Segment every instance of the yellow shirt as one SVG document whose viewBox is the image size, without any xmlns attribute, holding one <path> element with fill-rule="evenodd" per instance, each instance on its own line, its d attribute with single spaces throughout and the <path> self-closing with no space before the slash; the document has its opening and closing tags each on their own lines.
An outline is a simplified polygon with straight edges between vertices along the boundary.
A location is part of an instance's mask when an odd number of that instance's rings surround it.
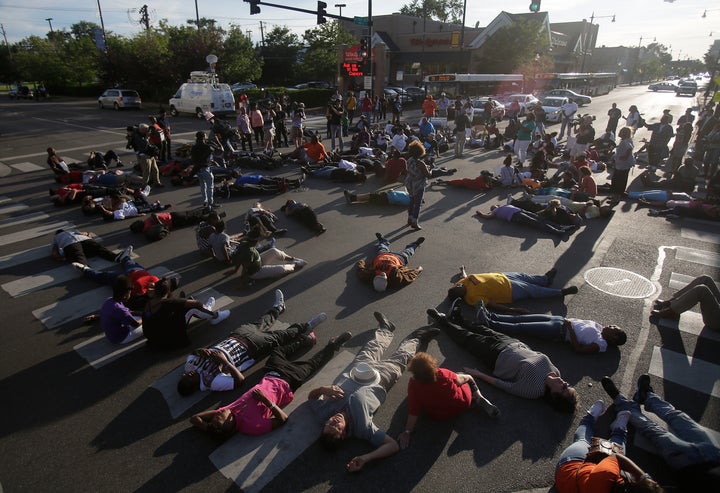
<svg viewBox="0 0 720 493">
<path fill-rule="evenodd" d="M 346 99 L 346 109 L 349 110 L 355 110 L 357 106 L 357 99 L 353 96 L 351 96 Z"/>
<path fill-rule="evenodd" d="M 512 303 L 512 286 L 509 279 L 503 273 L 487 273 L 483 274 L 472 274 L 458 282 L 466 287 L 467 292 L 464 299 L 469 305 L 474 306 L 481 300 L 486 304 L 490 302 L 499 303 Z"/>
</svg>

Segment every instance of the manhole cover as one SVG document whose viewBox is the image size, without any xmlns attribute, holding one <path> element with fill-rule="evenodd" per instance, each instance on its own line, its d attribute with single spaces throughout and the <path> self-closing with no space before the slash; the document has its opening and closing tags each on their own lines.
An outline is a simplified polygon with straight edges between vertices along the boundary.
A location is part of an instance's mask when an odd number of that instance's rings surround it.
<svg viewBox="0 0 720 493">
<path fill-rule="evenodd" d="M 633 272 L 622 269 L 607 267 L 601 267 L 588 270 L 584 276 L 586 282 L 595 288 L 610 295 L 628 298 L 646 298 L 654 294 L 656 290 L 655 286 L 647 279 Z"/>
</svg>

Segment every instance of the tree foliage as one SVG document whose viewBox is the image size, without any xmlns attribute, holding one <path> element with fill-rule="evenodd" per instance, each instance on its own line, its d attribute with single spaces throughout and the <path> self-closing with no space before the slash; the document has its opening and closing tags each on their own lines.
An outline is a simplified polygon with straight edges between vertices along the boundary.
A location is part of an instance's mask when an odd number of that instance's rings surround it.
<svg viewBox="0 0 720 493">
<path fill-rule="evenodd" d="M 422 18 L 426 18 L 449 23 L 459 24 L 462 22 L 463 4 L 463 0 L 413 0 L 408 4 L 403 6 L 400 10 L 401 14 Z"/>
<path fill-rule="evenodd" d="M 300 40 L 299 36 L 291 32 L 289 28 L 284 26 L 276 26 L 265 35 L 265 41 L 264 45 L 261 49 L 264 70 L 263 70 L 262 84 L 284 85 L 286 86 L 296 82 L 299 66 L 299 54 L 303 47 Z"/>
<path fill-rule="evenodd" d="M 473 66 L 481 66 L 484 73 L 521 73 L 529 77 L 535 76 L 533 73 L 525 73 L 532 71 L 537 66 L 534 62 L 537 58 L 541 58 L 548 52 L 549 44 L 549 35 L 538 21 L 527 20 L 516 22 L 509 26 L 504 26 L 491 36 L 483 46 L 480 54 L 475 54 Z"/>
<path fill-rule="evenodd" d="M 302 56 L 302 60 L 299 66 L 298 74 L 301 78 L 310 79 L 316 79 L 324 81 L 333 81 L 337 73 L 338 61 L 338 46 L 344 44 L 350 45 L 356 42 L 353 37 L 339 22 L 330 22 L 306 31 L 303 36 L 306 44 L 306 50 Z"/>
</svg>

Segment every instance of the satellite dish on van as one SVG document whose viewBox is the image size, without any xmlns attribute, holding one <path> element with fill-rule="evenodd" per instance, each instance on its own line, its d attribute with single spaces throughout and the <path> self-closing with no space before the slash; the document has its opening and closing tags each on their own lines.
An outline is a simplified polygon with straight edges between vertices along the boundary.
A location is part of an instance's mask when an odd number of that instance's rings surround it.
<svg viewBox="0 0 720 493">
<path fill-rule="evenodd" d="M 217 56 L 213 54 L 210 54 L 206 56 L 206 61 L 207 63 L 212 65 L 217 63 L 218 59 L 218 57 Z"/>
</svg>

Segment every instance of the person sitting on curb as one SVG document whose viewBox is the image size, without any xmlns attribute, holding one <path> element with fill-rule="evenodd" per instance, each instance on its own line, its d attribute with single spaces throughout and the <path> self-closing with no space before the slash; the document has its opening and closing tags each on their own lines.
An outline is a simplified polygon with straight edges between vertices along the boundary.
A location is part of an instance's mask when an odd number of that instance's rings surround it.
<svg viewBox="0 0 720 493">
<path fill-rule="evenodd" d="M 183 396 L 190 395 L 198 390 L 223 391 L 238 389 L 243 383 L 245 378 L 242 372 L 270 354 L 273 349 L 299 341 L 310 347 L 314 345 L 315 335 L 312 330 L 328 318 L 325 313 L 320 313 L 305 323 L 295 323 L 283 329 L 271 330 L 281 314 L 285 311 L 286 307 L 283 293 L 279 289 L 275 291 L 275 301 L 271 308 L 255 322 L 242 324 L 223 340 L 209 347 L 196 349 L 186 359 L 183 374 L 177 384 L 178 393 Z"/>
<path fill-rule="evenodd" d="M 652 322 L 659 318 L 679 320 L 681 314 L 700 303 L 701 313 L 705 326 L 713 330 L 720 331 L 720 291 L 712 278 L 703 274 L 693 280 L 667 300 L 656 300 L 650 316 Z"/>
<path fill-rule="evenodd" d="M 487 308 L 494 311 L 505 313 L 528 314 L 527 310 L 520 308 L 515 308 L 504 305 L 522 299 L 559 297 L 577 293 L 578 289 L 575 285 L 563 289 L 551 288 L 557 270 L 553 268 L 543 275 L 533 275 L 514 272 L 475 274 L 468 275 L 463 264 L 460 269 L 462 278 L 452 287 L 448 290 L 448 296 L 452 299 L 460 297 L 470 306 L 475 307 L 480 300 Z"/>
<path fill-rule="evenodd" d="M 484 397 L 471 376 L 464 373 L 456 373 L 444 368 L 439 368 L 436 359 L 424 352 L 418 352 L 410 361 L 408 365 L 408 371 L 413 374 L 408 383 L 408 415 L 404 431 L 399 435 L 398 440 L 401 449 L 405 449 L 409 446 L 411 434 L 415 431 L 420 414 L 423 413 L 432 419 L 444 420 L 454 418 L 472 408 L 481 409 L 492 418 L 498 417 L 500 413 L 496 406 Z"/>
<path fill-rule="evenodd" d="M 560 372 L 546 355 L 533 350 L 518 340 L 480 325 L 467 329 L 450 321 L 446 315 L 432 308 L 427 310 L 428 316 L 442 328 L 456 343 L 482 361 L 485 366 L 491 370 L 489 374 L 470 368 L 463 368 L 466 373 L 511 394 L 528 399 L 546 398 L 556 411 L 572 413 L 577 409 L 578 397 L 576 390 L 562 379 Z"/>
<path fill-rule="evenodd" d="M 410 258 L 418 247 L 425 241 L 425 237 L 420 237 L 414 242 L 407 245 L 403 251 L 398 253 L 390 251 L 390 242 L 380 233 L 375 233 L 378 240 L 377 254 L 373 260 L 372 266 L 367 266 L 365 260 L 359 260 L 356 266 L 358 278 L 362 281 L 373 285 L 374 291 L 383 292 L 389 287 L 398 289 L 412 283 L 420 274 L 422 270 L 421 266 L 416 269 L 411 269 L 407 267 Z"/>
<path fill-rule="evenodd" d="M 395 439 L 377 427 L 373 422 L 373 416 L 386 398 L 389 391 L 402 374 L 409 360 L 416 354 L 419 347 L 426 344 L 441 332 L 437 329 L 417 329 L 404 339 L 388 359 L 380 359 L 394 337 L 395 325 L 379 312 L 373 312 L 378 324 L 373 337 L 366 343 L 352 362 L 350 372 L 343 375 L 335 385 L 323 386 L 311 390 L 308 396 L 311 407 L 320 423 L 324 423 L 320 441 L 328 450 L 335 450 L 350 436 L 369 441 L 375 449 L 371 452 L 353 457 L 345 466 L 350 473 L 360 471 L 368 462 L 391 456 L 399 451 L 399 446 Z"/>
<path fill-rule="evenodd" d="M 652 445 L 649 450 L 661 456 L 676 474 L 684 491 L 717 491 L 720 487 L 720 448 L 708 431 L 689 416 L 661 398 L 652 388 L 650 375 L 644 374 L 638 378 L 636 392 L 632 400 L 621 394 L 613 381 L 608 377 L 604 377 L 601 381 L 603 388 L 613 400 L 614 405 L 620 413 L 628 413 L 630 425 Z M 641 410 L 640 405 L 667 423 L 667 429 L 646 416 Z M 654 483 L 648 474 L 641 474 L 639 480 L 648 480 Z"/>
<path fill-rule="evenodd" d="M 216 410 L 205 411 L 192 416 L 189 421 L 193 426 L 202 431 L 222 435 L 228 435 L 236 432 L 248 435 L 262 435 L 283 426 L 290 417 L 280 408 L 294 401 L 294 392 L 335 356 L 344 343 L 352 337 L 351 332 L 346 332 L 332 339 L 324 348 L 307 361 L 291 361 L 291 356 L 308 345 L 304 340 L 296 340 L 273 350 L 263 370 L 265 374 L 261 381 L 233 402 Z M 314 344 L 315 339 L 311 339 L 310 347 Z"/>
</svg>

